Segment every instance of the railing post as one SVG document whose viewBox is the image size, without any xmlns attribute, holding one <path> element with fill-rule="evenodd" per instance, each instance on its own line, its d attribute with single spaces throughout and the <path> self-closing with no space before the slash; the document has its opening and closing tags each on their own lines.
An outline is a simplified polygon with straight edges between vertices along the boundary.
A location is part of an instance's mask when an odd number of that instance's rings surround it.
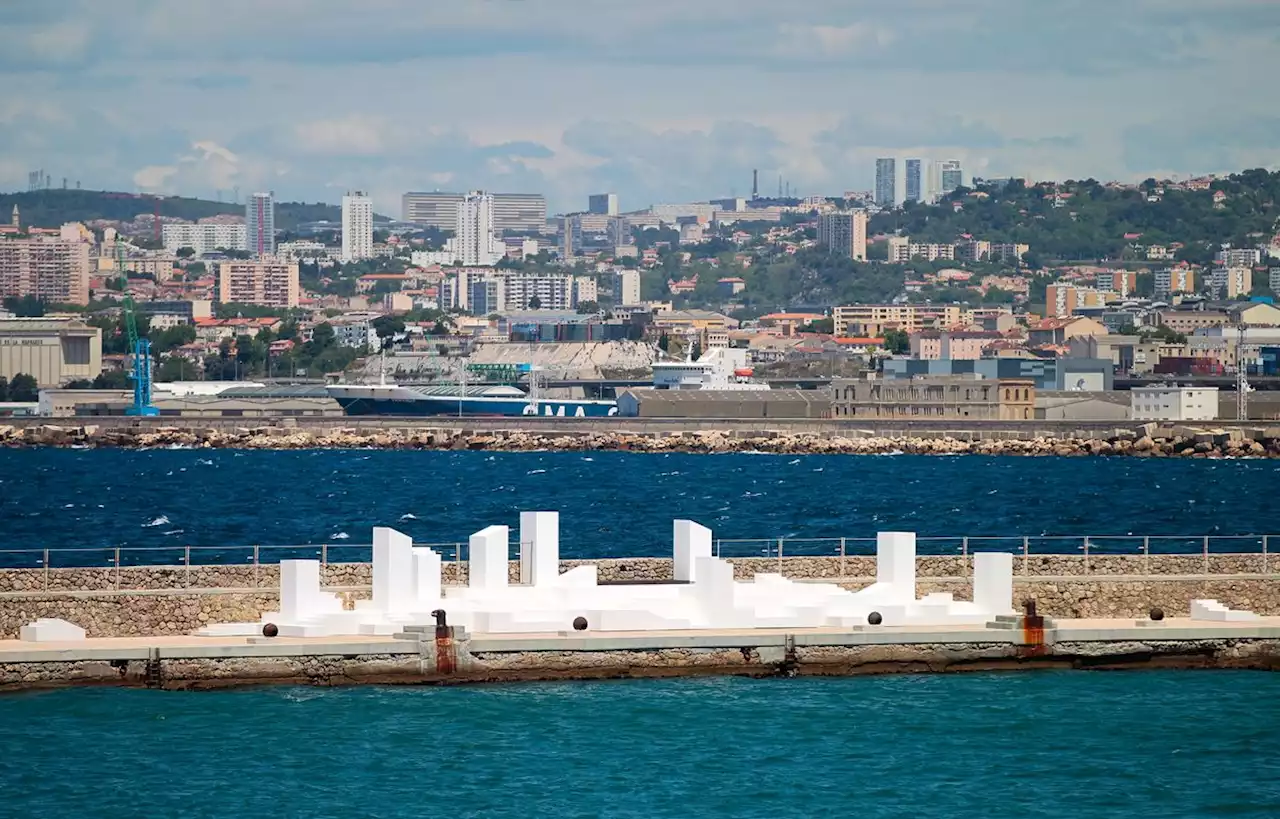
<svg viewBox="0 0 1280 819">
<path fill-rule="evenodd" d="M 779 575 L 783 575 L 783 538 L 778 538 L 777 549 L 777 553 L 778 571 Z"/>
<path fill-rule="evenodd" d="M 1268 573 L 1268 543 L 1269 535 L 1263 535 L 1262 540 L 1262 572 L 1264 575 Z"/>
<path fill-rule="evenodd" d="M 967 577 L 969 573 L 968 546 L 969 537 L 967 536 L 962 538 L 962 576 Z"/>
<path fill-rule="evenodd" d="M 115 588 L 118 592 L 120 588 L 120 560 L 121 556 L 120 551 L 120 547 L 117 546 L 114 551 L 115 575 Z"/>
<path fill-rule="evenodd" d="M 1209 536 L 1203 536 L 1203 573 L 1206 575 L 1210 574 L 1209 563 Z"/>
<path fill-rule="evenodd" d="M 713 554 L 718 559 L 721 555 L 721 542 L 718 538 L 714 540 L 714 550 Z"/>
<path fill-rule="evenodd" d="M 255 544 L 253 547 L 253 569 L 254 587 L 255 589 L 259 587 L 259 568 L 260 564 L 259 555 L 259 546 Z"/>
<path fill-rule="evenodd" d="M 184 547 L 185 580 L 185 587 L 190 588 L 191 584 L 190 580 L 191 574 L 191 552 L 189 544 Z"/>
<path fill-rule="evenodd" d="M 1150 563 L 1149 536 L 1143 536 L 1143 552 L 1144 556 L 1143 567 L 1143 572 L 1145 576 L 1150 576 Z"/>
<path fill-rule="evenodd" d="M 1023 553 L 1022 570 L 1022 574 L 1024 577 L 1029 575 L 1029 537 L 1024 535 L 1022 539 Z"/>
<path fill-rule="evenodd" d="M 839 573 L 841 578 L 847 577 L 847 562 L 846 539 L 843 535 L 840 539 L 840 560 Z"/>
<path fill-rule="evenodd" d="M 322 544 L 321 549 L 321 566 L 326 568 L 327 564 L 327 544 Z"/>
<path fill-rule="evenodd" d="M 1086 576 L 1090 573 L 1089 558 L 1089 548 L 1090 542 L 1088 536 L 1085 536 L 1083 543 L 1083 572 Z"/>
<path fill-rule="evenodd" d="M 45 591 L 48 591 L 49 587 L 49 570 L 50 550 L 46 547 L 43 551 L 43 586 Z"/>
</svg>

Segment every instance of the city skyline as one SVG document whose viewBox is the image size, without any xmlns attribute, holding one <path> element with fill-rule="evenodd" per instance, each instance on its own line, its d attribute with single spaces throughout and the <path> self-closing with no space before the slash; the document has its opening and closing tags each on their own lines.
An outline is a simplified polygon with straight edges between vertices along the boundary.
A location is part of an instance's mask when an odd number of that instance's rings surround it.
<svg viewBox="0 0 1280 819">
<path fill-rule="evenodd" d="M 231 191 L 275 190 L 279 200 L 337 201 L 344 190 L 365 189 L 385 214 L 406 190 L 501 190 L 545 193 L 553 212 L 578 211 L 591 191 L 615 191 L 623 209 L 749 193 L 752 169 L 760 169 L 763 193 L 782 175 L 798 195 L 871 188 L 875 157 L 944 157 L 958 159 L 968 175 L 992 177 L 1135 179 L 1273 166 L 1280 139 L 1280 117 L 1240 105 L 1269 95 L 1268 78 L 1280 64 L 1274 38 L 1280 7 L 1237 0 L 1216 5 L 1211 16 L 1185 0 L 1055 8 L 979 0 L 960 9 L 923 2 L 853 4 L 826 0 L 784 11 L 758 0 L 707 9 L 665 0 L 644 7 L 601 3 L 566 12 L 567 1 L 532 0 L 434 4 L 428 12 L 409 0 L 381 0 L 359 10 L 326 1 L 265 7 L 238 0 L 165 4 L 123 0 L 117 3 L 17 4 L 0 9 L 0 76 L 8 88 L 0 113 L 0 190 L 24 190 L 27 172 L 40 168 L 88 187 L 231 198 Z M 830 103 L 857 76 L 864 111 L 854 117 Z M 615 112 L 583 105 L 581 101 L 634 88 Z M 663 95 L 642 90 L 671 84 L 717 88 L 716 94 Z M 1186 112 L 1132 103 L 1176 98 L 1195 101 L 1189 127 Z M 542 89 L 569 80 L 579 93 L 549 101 Z M 406 78 L 417 88 L 414 106 L 401 105 Z M 978 97 L 953 94 L 956 83 L 982 90 Z M 189 31 L 201 31 L 201 49 L 183 44 Z M 621 45 L 610 32 L 629 31 Z M 322 102 L 309 91 L 326 87 Z"/>
</svg>

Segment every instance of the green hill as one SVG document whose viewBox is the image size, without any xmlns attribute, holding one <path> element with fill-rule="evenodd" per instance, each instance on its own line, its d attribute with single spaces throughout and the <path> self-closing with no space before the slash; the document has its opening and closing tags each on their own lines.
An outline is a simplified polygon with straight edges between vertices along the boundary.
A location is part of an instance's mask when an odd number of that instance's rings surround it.
<svg viewBox="0 0 1280 819">
<path fill-rule="evenodd" d="M 7 222 L 14 204 L 19 206 L 22 224 L 40 227 L 55 227 L 71 221 L 86 222 L 97 219 L 129 221 L 140 215 L 152 215 L 155 211 L 156 199 L 149 195 L 117 192 L 68 189 L 50 189 L 32 192 L 0 193 L 0 221 Z M 244 215 L 244 205 L 170 195 L 160 200 L 160 215 L 192 221 L 220 214 Z M 291 231 L 302 223 L 324 220 L 339 222 L 341 218 L 341 206 L 321 203 L 278 202 L 276 209 L 276 226 L 278 230 Z M 387 217 L 375 214 L 375 220 L 384 221 Z"/>
<path fill-rule="evenodd" d="M 1044 259 L 1085 260 L 1120 257 L 1135 240 L 1125 239 L 1125 234 L 1141 234 L 1140 245 L 1182 242 L 1189 245 L 1180 256 L 1196 262 L 1210 262 L 1216 245 L 1228 243 L 1236 247 L 1251 247 L 1265 241 L 1280 228 L 1280 173 L 1256 168 L 1213 181 L 1210 190 L 1179 190 L 1150 178 L 1135 188 L 1109 188 L 1094 180 L 1070 181 L 1056 185 L 1060 197 L 1055 205 L 1055 184 L 1041 183 L 1029 187 L 1016 180 L 1006 186 L 994 184 L 958 190 L 936 205 L 909 205 L 901 211 L 878 214 L 870 221 L 871 233 L 901 231 L 917 242 L 952 242 L 965 233 L 984 240 L 1028 243 L 1034 255 Z M 1216 190 L 1227 194 L 1224 202 L 1214 204 Z"/>
</svg>

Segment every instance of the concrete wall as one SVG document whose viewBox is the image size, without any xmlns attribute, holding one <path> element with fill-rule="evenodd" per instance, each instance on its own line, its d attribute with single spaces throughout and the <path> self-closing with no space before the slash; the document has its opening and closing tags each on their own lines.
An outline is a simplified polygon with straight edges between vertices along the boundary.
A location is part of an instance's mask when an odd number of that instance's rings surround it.
<svg viewBox="0 0 1280 819">
<path fill-rule="evenodd" d="M 229 566 L 217 567 L 150 567 L 111 569 L 0 570 L 0 638 L 15 638 L 20 626 L 39 617 L 61 617 L 86 628 L 91 636 L 118 636 L 184 634 L 211 622 L 252 621 L 276 605 L 278 574 L 275 566 Z M 1062 617 L 1144 617 L 1152 606 L 1162 607 L 1170 616 L 1186 615 L 1191 598 L 1207 597 L 1264 614 L 1280 614 L 1280 570 L 1274 557 L 1269 558 L 1264 575 L 1262 555 L 1211 555 L 1207 565 L 1202 556 L 1090 556 L 1063 556 L 1015 557 L 1015 601 L 1034 596 L 1043 614 Z M 782 572 L 790 577 L 838 579 L 849 588 L 860 588 L 873 581 L 874 561 L 868 557 L 796 558 L 783 559 Z M 971 562 L 957 557 L 918 557 L 918 594 L 945 591 L 967 600 L 971 589 Z M 601 580 L 670 579 L 672 570 L 670 559 L 639 558 L 598 561 Z M 340 591 L 349 606 L 358 598 L 370 597 L 369 564 L 330 564 L 323 569 L 322 582 Z M 778 570 L 778 560 L 751 558 L 732 560 L 739 578 Z M 445 583 L 466 580 L 466 564 L 445 563 Z M 518 582 L 518 562 L 511 562 L 508 575 Z M 593 561 L 564 561 L 565 568 Z"/>
</svg>

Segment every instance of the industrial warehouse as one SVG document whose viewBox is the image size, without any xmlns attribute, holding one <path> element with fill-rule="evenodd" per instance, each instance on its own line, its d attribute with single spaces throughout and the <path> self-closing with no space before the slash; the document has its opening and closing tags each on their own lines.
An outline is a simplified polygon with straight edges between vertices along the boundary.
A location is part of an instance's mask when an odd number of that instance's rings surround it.
<svg viewBox="0 0 1280 819">
<path fill-rule="evenodd" d="M 40 388 L 62 386 L 74 380 L 95 378 L 102 370 L 102 341 L 101 330 L 77 318 L 42 317 L 38 318 L 0 318 L 0 376 L 11 382 L 19 373 L 33 376 Z"/>
</svg>

